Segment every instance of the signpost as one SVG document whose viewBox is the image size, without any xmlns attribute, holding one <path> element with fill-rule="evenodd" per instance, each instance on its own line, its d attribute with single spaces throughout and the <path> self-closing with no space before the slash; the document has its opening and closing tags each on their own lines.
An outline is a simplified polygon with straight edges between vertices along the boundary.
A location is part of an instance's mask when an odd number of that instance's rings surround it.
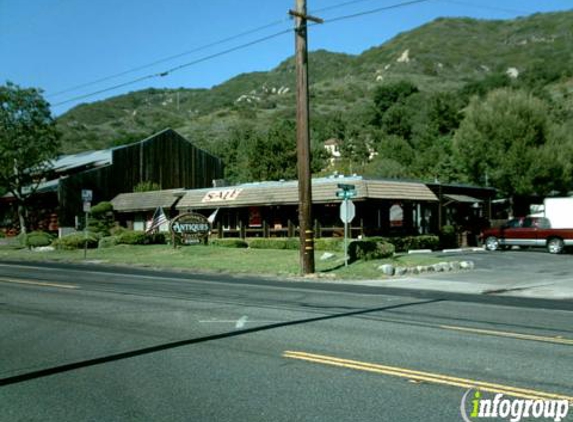
<svg viewBox="0 0 573 422">
<path fill-rule="evenodd" d="M 356 192 L 355 185 L 342 184 L 338 184 L 338 188 L 342 190 L 336 192 L 336 197 L 343 199 L 340 209 L 340 218 L 344 224 L 344 243 L 345 265 L 346 267 L 348 264 L 348 223 L 352 222 L 355 216 L 355 204 L 349 199 L 356 196 Z"/>
<path fill-rule="evenodd" d="M 170 231 L 172 235 L 173 247 L 175 247 L 180 244 L 185 245 L 207 243 L 208 238 L 211 228 L 211 224 L 208 218 L 198 213 L 189 212 L 187 213 L 181 214 L 170 221 Z"/>
<path fill-rule="evenodd" d="M 85 212 L 84 235 L 84 259 L 88 258 L 87 257 L 87 245 L 88 235 L 87 231 L 88 223 L 88 216 L 91 209 L 91 202 L 93 198 L 93 194 L 92 190 L 82 189 L 81 194 L 82 199 L 83 203 L 83 211 Z"/>
</svg>

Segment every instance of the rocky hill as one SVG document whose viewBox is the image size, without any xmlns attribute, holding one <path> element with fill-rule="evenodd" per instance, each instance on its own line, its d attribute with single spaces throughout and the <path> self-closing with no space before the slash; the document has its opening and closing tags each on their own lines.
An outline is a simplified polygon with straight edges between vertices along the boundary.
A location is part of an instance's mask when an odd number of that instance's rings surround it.
<svg viewBox="0 0 573 422">
<path fill-rule="evenodd" d="M 370 49 L 357 56 L 320 51 L 310 53 L 311 114 L 315 120 L 342 113 L 364 113 L 372 104 L 372 95 L 377 86 L 406 78 L 424 92 L 456 92 L 474 83 L 501 75 L 540 87 L 550 95 L 567 97 L 565 104 L 573 108 L 570 92 L 573 88 L 573 11 L 560 13 L 538 14 L 510 21 L 488 21 L 463 18 L 439 19 L 411 31 L 400 34 L 385 44 Z M 213 142 L 228 137 L 229 129 L 248 121 L 262 128 L 277 120 L 295 117 L 294 77 L 294 60 L 290 57 L 271 71 L 242 74 L 212 89 L 147 89 L 75 107 L 57 119 L 63 135 L 64 153 L 104 148 L 137 140 L 166 127 L 172 127 L 209 150 Z"/>
</svg>

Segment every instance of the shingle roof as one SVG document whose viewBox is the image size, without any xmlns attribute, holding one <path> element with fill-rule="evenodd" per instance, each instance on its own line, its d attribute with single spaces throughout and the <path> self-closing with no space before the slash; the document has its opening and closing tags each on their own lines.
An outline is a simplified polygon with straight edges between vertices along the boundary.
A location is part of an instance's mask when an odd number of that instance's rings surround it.
<svg viewBox="0 0 573 422">
<path fill-rule="evenodd" d="M 174 189 L 136 193 L 126 193 L 120 194 L 114 198 L 111 202 L 115 211 L 126 212 L 130 212 L 154 210 L 158 207 L 168 208 L 172 207 L 185 190 L 181 188 L 179 189 Z"/>
<path fill-rule="evenodd" d="M 230 187 L 188 190 L 176 206 L 177 209 L 255 206 L 298 204 L 298 183 L 294 181 L 279 181 L 244 184 Z M 424 201 L 437 201 L 435 194 L 425 185 L 421 183 L 363 179 L 359 177 L 346 177 L 344 178 L 331 178 L 313 179 L 312 186 L 312 197 L 313 203 L 323 203 L 341 201 L 336 196 L 339 183 L 355 185 L 357 194 L 355 199 L 386 199 Z"/>
</svg>

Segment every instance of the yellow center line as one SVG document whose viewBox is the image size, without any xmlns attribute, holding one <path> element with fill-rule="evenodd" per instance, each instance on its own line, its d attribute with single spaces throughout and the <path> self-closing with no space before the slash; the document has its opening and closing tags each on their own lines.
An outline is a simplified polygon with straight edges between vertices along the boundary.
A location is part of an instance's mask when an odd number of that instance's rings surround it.
<svg viewBox="0 0 573 422">
<path fill-rule="evenodd" d="M 47 282 L 28 280 L 16 279 L 4 278 L 0 278 L 0 282 L 19 284 L 29 285 L 33 285 L 47 287 L 52 287 L 72 289 L 77 289 L 80 287 L 76 285 L 66 284 L 62 284 Z"/>
<path fill-rule="evenodd" d="M 573 345 L 573 340 L 564 338 L 554 337 L 550 337 L 510 332 L 492 330 L 463 327 L 456 326 L 440 325 L 440 328 L 450 330 L 479 334 L 497 336 L 519 339 L 524 340 L 530 340 L 535 341 L 569 345 Z"/>
<path fill-rule="evenodd" d="M 540 400 L 567 400 L 573 404 L 573 396 L 569 396 L 535 390 L 497 384 L 427 372 L 413 370 L 405 368 L 395 367 L 376 364 L 327 356 L 294 351 L 284 351 L 283 357 L 334 366 L 376 373 L 432 383 L 437 384 L 459 387 L 466 389 L 473 388 L 488 392 L 497 393 L 501 393 L 510 396 L 529 399 Z"/>
</svg>

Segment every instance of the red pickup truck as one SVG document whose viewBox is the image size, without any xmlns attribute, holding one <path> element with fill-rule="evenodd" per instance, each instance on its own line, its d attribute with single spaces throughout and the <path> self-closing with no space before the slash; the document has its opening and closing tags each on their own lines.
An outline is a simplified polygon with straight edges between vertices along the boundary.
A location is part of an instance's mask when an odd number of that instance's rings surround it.
<svg viewBox="0 0 573 422">
<path fill-rule="evenodd" d="M 562 253 L 566 246 L 573 246 L 573 228 L 569 229 L 552 229 L 550 222 L 547 218 L 539 217 L 523 217 L 509 220 L 500 227 L 487 229 L 483 231 L 481 237 L 486 249 L 493 251 L 507 248 L 512 246 L 541 247 L 546 247 L 550 253 L 557 254 Z"/>
</svg>

